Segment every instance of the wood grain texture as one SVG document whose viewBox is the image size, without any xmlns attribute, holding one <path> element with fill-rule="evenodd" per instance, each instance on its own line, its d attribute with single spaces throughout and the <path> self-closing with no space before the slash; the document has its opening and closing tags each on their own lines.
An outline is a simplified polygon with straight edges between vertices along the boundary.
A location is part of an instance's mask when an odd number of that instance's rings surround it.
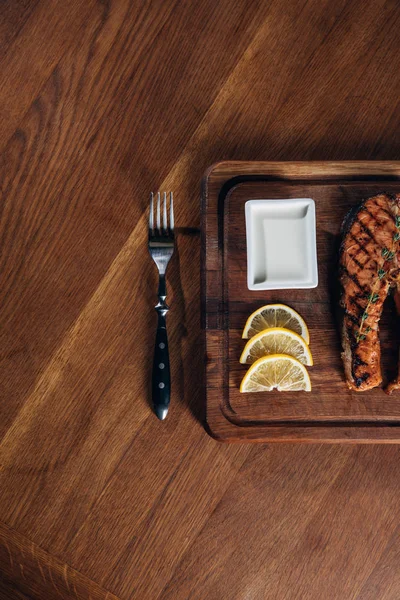
<svg viewBox="0 0 400 600">
<path fill-rule="evenodd" d="M 0 590 L 0 598 L 27 600 L 33 597 L 55 600 L 61 598 L 77 600 L 118 600 L 118 598 L 68 566 L 47 553 L 9 527 L 4 524 L 0 524 L 0 561 L 1 567 Z"/>
<path fill-rule="evenodd" d="M 351 392 L 346 385 L 341 357 L 341 347 L 338 323 L 338 299 L 337 261 L 341 224 L 349 209 L 381 191 L 397 193 L 400 185 L 400 161 L 372 161 L 314 162 L 288 162 L 222 162 L 209 169 L 203 181 L 202 224 L 202 318 L 205 338 L 207 423 L 213 435 L 219 440 L 265 442 L 274 441 L 335 442 L 400 442 L 400 404 L 398 395 L 387 396 L 382 387 L 362 393 Z M 316 289 L 249 291 L 247 287 L 247 260 L 245 202 L 262 198 L 295 198 L 314 198 L 316 208 L 319 284 Z M 307 322 L 310 334 L 314 365 L 309 371 L 313 387 L 311 393 L 240 394 L 239 387 L 248 366 L 238 364 L 243 347 L 242 332 L 249 315 L 267 303 L 285 303 L 298 311 Z M 396 311 L 393 300 L 388 299 L 380 324 L 383 371 L 387 381 L 392 380 L 397 372 L 399 347 Z"/>
<path fill-rule="evenodd" d="M 0 513 L 3 538 L 20 567 L 10 570 L 10 557 L 1 553 L 0 598 L 51 599 L 51 588 L 38 588 L 40 569 L 31 563 L 30 543 L 51 568 L 61 597 L 71 597 L 56 577 L 65 564 L 82 583 L 81 598 L 107 590 L 121 600 L 162 600 L 166 598 L 293 599 L 398 599 L 399 449 L 395 447 L 230 446 L 217 444 L 203 429 L 201 328 L 200 323 L 200 185 L 204 171 L 218 160 L 398 160 L 400 149 L 398 3 L 392 0 L 291 1 L 225 0 L 152 1 L 106 0 L 32 1 L 3 2 L 0 13 L 1 66 L 0 111 L 1 151 L 0 176 Z M 156 274 L 146 249 L 146 214 L 149 191 L 173 188 L 176 200 L 177 250 L 169 269 L 169 326 L 173 391 L 171 412 L 165 424 L 156 421 L 148 405 L 155 318 Z"/>
</svg>

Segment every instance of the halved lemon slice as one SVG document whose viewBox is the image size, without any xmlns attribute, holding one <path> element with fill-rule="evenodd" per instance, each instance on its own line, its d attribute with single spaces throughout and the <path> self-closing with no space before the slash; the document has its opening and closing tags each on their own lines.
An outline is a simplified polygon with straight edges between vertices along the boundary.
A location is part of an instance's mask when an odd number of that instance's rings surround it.
<svg viewBox="0 0 400 600">
<path fill-rule="evenodd" d="M 268 328 L 281 327 L 291 330 L 303 337 L 307 344 L 309 344 L 309 332 L 306 324 L 304 320 L 294 309 L 282 304 L 271 304 L 262 307 L 251 314 L 247 321 L 243 331 L 242 338 L 247 339 Z"/>
<path fill-rule="evenodd" d="M 305 365 L 310 366 L 314 365 L 310 349 L 304 339 L 299 335 L 291 330 L 279 327 L 274 328 L 266 329 L 255 335 L 248 340 L 240 358 L 240 363 L 245 364 L 251 364 L 263 356 L 275 354 L 285 354 L 295 358 Z"/>
<path fill-rule="evenodd" d="M 269 391 L 276 389 L 279 391 L 311 391 L 311 382 L 305 366 L 296 359 L 290 356 L 282 354 L 276 354 L 260 358 L 249 368 L 242 381 L 240 387 L 240 392 L 256 392 Z"/>
</svg>

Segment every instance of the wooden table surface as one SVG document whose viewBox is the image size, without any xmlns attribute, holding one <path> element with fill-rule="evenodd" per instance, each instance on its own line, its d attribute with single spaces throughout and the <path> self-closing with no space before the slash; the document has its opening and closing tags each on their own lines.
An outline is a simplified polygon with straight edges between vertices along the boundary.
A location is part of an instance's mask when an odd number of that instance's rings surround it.
<svg viewBox="0 0 400 600">
<path fill-rule="evenodd" d="M 203 427 L 200 309 L 200 180 L 205 169 L 217 160 L 400 159 L 399 3 L 395 0 L 290 0 L 156 0 L 151 2 L 116 0 L 11 0 L 1 3 L 0 142 L 1 146 L 0 263 L 0 599 L 276 600 L 397 600 L 400 595 L 400 448 L 396 446 L 221 445 L 208 436 Z M 178 247 L 169 271 L 170 303 L 169 328 L 174 402 L 166 421 L 160 422 L 150 413 L 148 392 L 155 328 L 156 271 L 146 249 L 146 212 L 150 190 L 175 190 Z"/>
</svg>

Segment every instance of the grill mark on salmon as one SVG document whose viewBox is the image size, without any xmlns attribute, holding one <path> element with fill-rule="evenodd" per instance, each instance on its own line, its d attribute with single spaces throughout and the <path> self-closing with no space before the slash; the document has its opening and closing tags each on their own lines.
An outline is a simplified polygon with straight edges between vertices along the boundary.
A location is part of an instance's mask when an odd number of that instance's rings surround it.
<svg viewBox="0 0 400 600">
<path fill-rule="evenodd" d="M 342 226 L 342 239 L 339 255 L 339 276 L 341 288 L 341 297 L 340 304 L 343 310 L 342 327 L 342 355 L 347 383 L 350 389 L 357 391 L 368 390 L 381 384 L 382 380 L 380 361 L 379 323 L 383 305 L 390 287 L 394 285 L 400 286 L 399 253 L 399 242 L 396 235 L 400 230 L 397 218 L 400 214 L 400 195 L 379 194 L 362 202 L 359 206 L 352 208 L 346 216 Z M 400 376 L 389 386 L 390 390 L 400 388 Z M 397 289 L 399 313 L 400 311 L 400 287 Z"/>
<path fill-rule="evenodd" d="M 353 315 L 347 311 L 345 311 L 345 313 L 346 317 L 350 319 L 353 323 L 358 324 L 358 320 L 356 316 Z"/>
<path fill-rule="evenodd" d="M 360 221 L 359 223 L 360 227 L 369 237 L 372 241 L 376 243 L 375 237 L 374 236 L 370 230 L 364 223 Z"/>
<path fill-rule="evenodd" d="M 363 268 L 364 265 L 361 263 L 360 262 L 355 256 L 351 256 L 351 258 L 359 268 Z"/>
<path fill-rule="evenodd" d="M 364 291 L 366 292 L 365 288 L 360 284 L 356 275 L 352 273 L 351 274 L 347 268 L 348 267 L 343 266 L 342 269 L 351 280 L 357 285 L 359 289 Z"/>
<path fill-rule="evenodd" d="M 389 210 L 382 206 L 381 209 L 381 211 L 385 213 L 389 216 L 392 221 L 393 219 L 393 215 Z M 388 194 L 387 193 L 387 198 L 392 202 L 396 200 L 396 196 Z"/>
<path fill-rule="evenodd" d="M 355 366 L 367 366 L 367 363 L 361 359 L 357 353 L 355 353 L 354 356 L 354 362 Z"/>
<path fill-rule="evenodd" d="M 358 302 L 354 297 L 353 297 L 349 299 L 349 302 L 354 306 L 355 310 L 360 311 L 366 310 L 365 309 L 366 305 L 365 304 L 363 305 Z M 345 314 L 353 314 L 348 312 L 348 313 Z M 366 296 L 365 297 L 366 299 Z"/>
<path fill-rule="evenodd" d="M 348 256 L 353 258 L 358 256 L 362 252 L 364 252 L 367 258 L 366 262 L 372 258 L 370 250 L 375 248 L 376 243 L 375 239 L 371 233 L 369 235 L 369 241 L 364 240 L 360 239 L 360 234 L 357 235 L 351 231 L 349 234 L 355 243 L 354 246 L 358 245 L 359 249 L 354 255 L 347 254 Z M 360 224 L 360 228 L 365 227 Z"/>
</svg>

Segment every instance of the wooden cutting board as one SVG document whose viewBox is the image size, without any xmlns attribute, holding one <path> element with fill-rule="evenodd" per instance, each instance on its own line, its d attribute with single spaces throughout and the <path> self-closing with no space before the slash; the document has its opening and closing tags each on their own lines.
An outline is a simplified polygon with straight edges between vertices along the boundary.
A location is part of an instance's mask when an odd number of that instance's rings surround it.
<svg viewBox="0 0 400 600">
<path fill-rule="evenodd" d="M 221 162 L 211 167 L 204 176 L 202 202 L 202 327 L 204 332 L 206 361 L 205 386 L 208 429 L 214 437 L 222 441 L 270 442 L 275 441 L 319 442 L 400 442 L 400 392 L 389 396 L 380 388 L 360 393 L 350 391 L 346 386 L 340 354 L 341 348 L 336 318 L 337 288 L 336 268 L 340 226 L 347 211 L 362 200 L 381 191 L 400 192 L 400 162 Z M 247 287 L 247 265 L 244 204 L 249 199 L 311 197 L 316 205 L 319 285 L 316 289 L 300 290 L 249 291 Z M 279 302 L 290 305 L 303 316 L 309 327 L 314 364 L 309 370 L 313 392 L 284 393 L 280 392 L 241 394 L 238 387 L 247 367 L 238 363 L 244 344 L 241 335 L 247 317 L 263 304 Z M 392 378 L 397 371 L 399 331 L 393 300 L 390 296 L 385 304 L 381 325 L 382 363 L 386 380 Z"/>
</svg>

